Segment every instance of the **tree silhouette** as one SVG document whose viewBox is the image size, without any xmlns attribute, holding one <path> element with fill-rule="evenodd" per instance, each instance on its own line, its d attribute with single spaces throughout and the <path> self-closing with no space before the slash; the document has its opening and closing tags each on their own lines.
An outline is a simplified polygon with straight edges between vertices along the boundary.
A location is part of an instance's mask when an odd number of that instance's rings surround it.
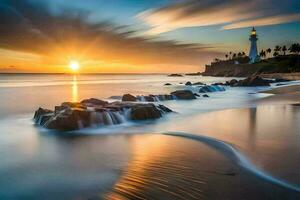
<svg viewBox="0 0 300 200">
<path fill-rule="evenodd" d="M 280 51 L 281 51 L 281 47 L 277 45 L 277 47 L 276 45 L 274 51 L 278 53 L 278 56 Z"/>
<path fill-rule="evenodd" d="M 287 49 L 285 45 L 282 47 L 282 50 L 284 54 L 285 56 L 286 54 Z"/>
<path fill-rule="evenodd" d="M 291 45 L 288 50 L 292 53 L 297 54 L 300 52 L 300 44 L 299 43 L 295 43 Z"/>
<path fill-rule="evenodd" d="M 259 54 L 261 58 L 265 58 L 266 56 L 266 52 L 263 50 L 261 50 L 261 52 Z"/>
<path fill-rule="evenodd" d="M 272 50 L 273 49 L 269 48 L 266 50 L 267 54 L 271 54 Z"/>
</svg>

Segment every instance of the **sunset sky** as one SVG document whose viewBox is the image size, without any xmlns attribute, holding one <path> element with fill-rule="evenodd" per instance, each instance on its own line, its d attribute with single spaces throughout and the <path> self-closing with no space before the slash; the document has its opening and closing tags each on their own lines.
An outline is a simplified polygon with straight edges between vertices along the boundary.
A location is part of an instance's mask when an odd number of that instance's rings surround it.
<svg viewBox="0 0 300 200">
<path fill-rule="evenodd" d="M 244 51 L 248 54 L 249 42 L 248 38 L 252 26 L 256 26 L 259 38 L 258 45 L 259 49 L 266 48 L 272 48 L 276 45 L 289 45 L 294 42 L 300 42 L 300 0 L 294 0 L 233 0 L 229 1 L 223 0 L 85 0 L 0 0 L 0 72 L 69 72 L 68 64 L 74 60 L 80 63 L 80 73 L 147 73 L 190 72 L 202 71 L 204 66 L 216 57 L 222 58 L 227 51 Z"/>
</svg>

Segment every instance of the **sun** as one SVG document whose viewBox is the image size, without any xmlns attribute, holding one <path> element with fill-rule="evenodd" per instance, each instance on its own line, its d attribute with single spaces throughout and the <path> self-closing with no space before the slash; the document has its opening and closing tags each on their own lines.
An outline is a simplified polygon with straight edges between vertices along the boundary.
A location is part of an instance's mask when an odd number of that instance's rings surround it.
<svg viewBox="0 0 300 200">
<path fill-rule="evenodd" d="M 79 62 L 75 61 L 70 61 L 69 66 L 71 70 L 75 72 L 79 70 L 80 64 L 79 66 Z"/>
</svg>

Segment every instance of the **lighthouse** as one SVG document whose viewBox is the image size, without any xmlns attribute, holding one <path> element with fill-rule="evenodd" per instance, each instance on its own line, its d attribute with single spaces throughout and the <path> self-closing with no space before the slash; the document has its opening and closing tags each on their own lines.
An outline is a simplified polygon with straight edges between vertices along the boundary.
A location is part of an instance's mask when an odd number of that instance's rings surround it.
<svg viewBox="0 0 300 200">
<path fill-rule="evenodd" d="M 255 28 L 253 26 L 249 40 L 250 40 L 251 44 L 249 53 L 250 63 L 253 63 L 259 60 L 259 58 L 257 48 L 257 40 L 258 40 Z"/>
</svg>

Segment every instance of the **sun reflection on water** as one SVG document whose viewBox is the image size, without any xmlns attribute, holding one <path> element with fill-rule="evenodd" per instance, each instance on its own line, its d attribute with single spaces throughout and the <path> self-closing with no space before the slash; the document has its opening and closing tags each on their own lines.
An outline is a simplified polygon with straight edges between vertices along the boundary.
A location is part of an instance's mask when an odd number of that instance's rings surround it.
<svg viewBox="0 0 300 200">
<path fill-rule="evenodd" d="M 77 76 L 75 75 L 73 75 L 72 88 L 72 102 L 78 102 L 78 89 Z"/>
</svg>

